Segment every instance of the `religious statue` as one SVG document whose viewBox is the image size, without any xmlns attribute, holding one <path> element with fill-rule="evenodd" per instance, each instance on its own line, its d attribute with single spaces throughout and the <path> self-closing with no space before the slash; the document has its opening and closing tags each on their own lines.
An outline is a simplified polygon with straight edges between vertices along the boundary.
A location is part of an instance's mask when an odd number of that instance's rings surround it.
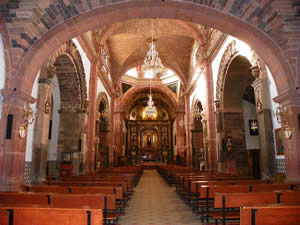
<svg viewBox="0 0 300 225">
<path fill-rule="evenodd" d="M 232 156 L 232 146 L 231 139 L 233 138 L 229 137 L 228 136 L 226 145 L 227 149 L 227 154 L 230 159 Z"/>
<path fill-rule="evenodd" d="M 147 136 L 147 146 L 150 147 L 151 145 L 151 136 Z"/>
</svg>

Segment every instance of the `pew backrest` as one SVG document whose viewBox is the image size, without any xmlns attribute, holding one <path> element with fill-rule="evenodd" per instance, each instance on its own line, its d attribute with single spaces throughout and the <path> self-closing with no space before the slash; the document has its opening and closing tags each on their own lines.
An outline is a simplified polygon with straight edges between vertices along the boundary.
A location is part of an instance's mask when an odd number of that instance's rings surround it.
<svg viewBox="0 0 300 225">
<path fill-rule="evenodd" d="M 74 209 L 76 208 L 66 209 L 49 207 L 37 206 L 39 205 L 31 206 L 8 206 L 0 205 L 0 225 L 35 225 L 39 224 L 46 225 L 72 225 L 102 225 L 103 223 L 102 210 L 98 209 L 89 209 L 91 208 L 83 209 Z"/>
<path fill-rule="evenodd" d="M 270 204 L 268 205 L 260 205 L 246 206 L 242 206 L 240 210 L 240 225 L 295 225 L 300 224 L 300 204 Z"/>
</svg>

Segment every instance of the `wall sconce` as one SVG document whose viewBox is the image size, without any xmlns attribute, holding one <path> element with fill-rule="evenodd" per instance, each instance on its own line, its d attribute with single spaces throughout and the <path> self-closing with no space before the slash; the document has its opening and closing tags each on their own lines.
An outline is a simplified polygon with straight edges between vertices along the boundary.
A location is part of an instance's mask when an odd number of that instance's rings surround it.
<svg viewBox="0 0 300 225">
<path fill-rule="evenodd" d="M 36 116 L 36 113 L 30 106 L 24 105 L 24 114 L 23 119 L 24 117 L 24 122 L 27 126 L 31 124 L 33 124 L 34 121 Z"/>
<path fill-rule="evenodd" d="M 24 138 L 26 137 L 27 133 L 27 131 L 28 125 L 33 124 L 34 121 L 36 116 L 36 113 L 30 106 L 24 105 L 24 113 L 23 115 L 24 123 L 21 124 L 18 131 L 19 137 L 23 139 Z"/>
<path fill-rule="evenodd" d="M 276 112 L 276 116 L 278 123 L 280 123 L 283 130 L 284 137 L 287 139 L 290 139 L 292 136 L 292 132 L 289 126 L 288 121 L 288 115 L 287 108 L 284 106 L 279 105 L 277 108 Z"/>
</svg>

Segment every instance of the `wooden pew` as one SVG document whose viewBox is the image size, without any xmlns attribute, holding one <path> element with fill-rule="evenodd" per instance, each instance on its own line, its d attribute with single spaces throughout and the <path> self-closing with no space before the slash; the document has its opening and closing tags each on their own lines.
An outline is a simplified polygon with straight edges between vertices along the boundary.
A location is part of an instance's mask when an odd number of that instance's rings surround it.
<svg viewBox="0 0 300 225">
<path fill-rule="evenodd" d="M 196 190 L 198 194 L 195 196 L 198 196 L 195 204 L 192 205 L 193 213 L 198 214 L 200 207 L 201 209 L 201 214 L 200 216 L 203 222 L 204 214 L 208 212 L 209 208 L 213 206 L 213 200 L 216 192 L 230 193 L 241 192 L 239 193 L 253 192 L 257 192 L 261 190 L 273 191 L 278 190 L 286 190 L 286 191 L 292 189 L 295 186 L 292 184 L 251 184 L 252 183 L 250 180 L 249 184 L 243 180 L 240 184 L 238 180 L 237 183 L 233 185 L 231 185 L 225 182 L 218 182 L 206 185 L 198 185 Z M 284 195 L 286 196 L 282 196 L 285 202 L 289 202 L 287 198 L 288 198 L 288 194 Z M 290 198 L 294 198 L 292 193 Z M 290 200 L 293 202 L 293 199 Z M 208 216 L 206 219 L 208 220 Z"/>
<path fill-rule="evenodd" d="M 9 204 L 13 205 L 24 204 L 37 204 L 43 206 L 50 206 L 58 208 L 81 208 L 85 206 L 90 208 L 94 208 L 103 209 L 104 219 L 105 225 L 108 221 L 112 221 L 116 222 L 118 219 L 118 214 L 116 213 L 115 196 L 107 194 L 69 194 L 47 193 L 41 193 L 19 192 L 0 192 L 0 202 L 3 204 Z"/>
<path fill-rule="evenodd" d="M 95 182 L 110 181 L 115 182 L 113 181 L 119 182 L 119 181 L 123 182 L 127 182 L 129 190 L 133 190 L 134 186 L 134 181 L 133 177 L 125 177 L 117 175 L 104 175 L 100 176 L 80 176 L 68 177 L 64 177 L 60 178 L 60 181 L 75 182 L 89 182 L 93 181 Z"/>
<path fill-rule="evenodd" d="M 87 193 L 91 194 L 94 193 L 115 194 L 117 200 L 123 201 L 123 196 L 122 187 L 118 186 L 114 187 L 108 186 L 86 186 L 82 187 L 78 186 L 65 186 L 45 185 L 21 185 L 21 188 L 23 192 L 46 192 L 61 193 L 65 193 L 82 194 Z"/>
<path fill-rule="evenodd" d="M 109 186 L 116 187 L 121 186 L 124 194 L 128 192 L 128 187 L 127 182 L 115 181 L 110 181 L 92 182 L 93 181 L 87 182 L 83 182 L 77 181 L 79 182 L 65 181 L 44 181 L 42 182 L 46 185 L 64 186 Z"/>
<path fill-rule="evenodd" d="M 29 205 L 20 205 L 18 206 L 14 205 L 0 204 L 0 224 L 3 225 L 52 225 L 103 225 L 102 211 L 101 209 L 83 208 L 57 208 L 49 206 Z"/>
<path fill-rule="evenodd" d="M 214 199 L 215 193 L 221 192 L 224 193 L 237 193 L 235 192 L 241 193 L 245 193 L 249 192 L 250 186 L 251 185 L 203 185 L 200 190 L 199 200 L 193 205 L 192 204 L 193 213 L 194 213 L 198 214 L 199 210 L 201 207 L 201 211 L 200 218 L 202 222 L 206 214 L 206 221 L 208 222 L 209 218 L 208 216 L 209 208 L 213 207 L 215 202 L 211 201 Z"/>
<path fill-rule="evenodd" d="M 300 224 L 300 204 L 263 204 L 265 205 L 242 206 L 240 210 L 240 225 L 295 225 Z"/>
<path fill-rule="evenodd" d="M 227 224 L 226 223 L 226 219 L 239 219 L 240 217 L 239 210 L 235 211 L 228 211 L 228 209 L 235 209 L 233 208 L 239 209 L 240 207 L 245 205 L 262 204 L 287 203 L 283 201 L 286 200 L 290 203 L 300 203 L 300 192 L 296 191 L 277 191 L 275 192 L 259 192 L 237 193 L 215 193 L 214 202 L 214 208 L 219 208 L 223 210 L 221 211 L 212 212 L 208 213 L 209 217 L 215 219 L 217 225 L 218 224 L 218 220 L 222 220 L 223 225 Z"/>
</svg>

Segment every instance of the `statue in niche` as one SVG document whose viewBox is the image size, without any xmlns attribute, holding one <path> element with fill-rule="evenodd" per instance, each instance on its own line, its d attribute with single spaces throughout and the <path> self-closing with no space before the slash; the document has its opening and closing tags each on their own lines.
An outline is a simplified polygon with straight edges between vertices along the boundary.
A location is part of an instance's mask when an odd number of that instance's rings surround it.
<svg viewBox="0 0 300 225">
<path fill-rule="evenodd" d="M 150 147 L 151 147 L 152 143 L 151 136 L 147 136 L 147 146 Z"/>
</svg>

